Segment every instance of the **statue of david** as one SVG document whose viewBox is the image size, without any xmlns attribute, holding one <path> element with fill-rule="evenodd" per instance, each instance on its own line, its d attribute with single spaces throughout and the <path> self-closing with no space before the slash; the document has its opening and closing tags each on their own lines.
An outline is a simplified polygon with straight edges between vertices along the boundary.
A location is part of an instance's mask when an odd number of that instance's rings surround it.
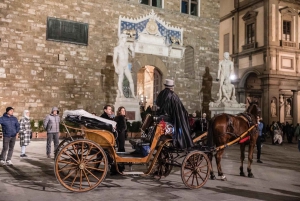
<svg viewBox="0 0 300 201">
<path fill-rule="evenodd" d="M 132 93 L 133 98 L 136 98 L 134 91 L 134 85 L 131 73 L 129 68 L 128 65 L 129 54 L 131 54 L 132 58 L 134 58 L 135 54 L 133 45 L 128 45 L 126 44 L 127 40 L 127 35 L 122 33 L 119 37 L 118 47 L 117 45 L 114 49 L 113 62 L 115 69 L 115 71 L 118 75 L 118 97 L 122 98 L 123 97 L 124 97 L 123 89 L 123 85 L 124 73 L 130 84 L 131 95 Z"/>
</svg>

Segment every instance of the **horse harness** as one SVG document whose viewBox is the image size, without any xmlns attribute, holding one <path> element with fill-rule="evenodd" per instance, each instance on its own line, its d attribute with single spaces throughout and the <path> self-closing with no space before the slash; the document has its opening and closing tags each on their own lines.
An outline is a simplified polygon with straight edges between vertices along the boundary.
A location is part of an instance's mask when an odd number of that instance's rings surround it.
<svg viewBox="0 0 300 201">
<path fill-rule="evenodd" d="M 240 113 L 235 116 L 240 117 L 243 119 L 248 123 L 248 127 L 250 128 L 251 126 L 255 125 L 255 124 L 252 119 L 251 116 L 252 115 L 246 112 L 244 113 Z M 234 128 L 231 116 L 227 114 L 226 117 L 227 115 L 228 123 L 227 130 L 230 130 L 231 127 L 233 131 Z M 234 133 L 228 131 L 225 133 L 233 136 L 233 137 L 237 138 L 240 136 L 238 136 Z"/>
</svg>

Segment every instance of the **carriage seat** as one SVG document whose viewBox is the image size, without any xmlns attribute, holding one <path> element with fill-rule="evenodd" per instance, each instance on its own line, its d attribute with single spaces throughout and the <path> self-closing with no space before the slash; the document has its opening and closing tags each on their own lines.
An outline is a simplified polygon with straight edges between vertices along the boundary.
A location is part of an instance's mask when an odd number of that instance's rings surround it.
<svg viewBox="0 0 300 201">
<path fill-rule="evenodd" d="M 114 131 L 114 130 L 111 124 L 108 124 L 104 122 L 94 119 L 82 116 L 74 115 L 69 115 L 64 119 L 67 121 L 78 124 L 83 125 L 87 128 L 90 129 L 94 129 L 105 130 L 109 131 L 113 133 Z"/>
</svg>

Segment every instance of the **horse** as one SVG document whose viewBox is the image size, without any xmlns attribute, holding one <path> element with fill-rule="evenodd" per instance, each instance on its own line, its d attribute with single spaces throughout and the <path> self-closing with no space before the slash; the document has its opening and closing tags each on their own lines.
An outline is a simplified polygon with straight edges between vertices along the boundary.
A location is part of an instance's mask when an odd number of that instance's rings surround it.
<svg viewBox="0 0 300 201">
<path fill-rule="evenodd" d="M 252 130 L 248 131 L 247 138 L 249 135 L 248 165 L 247 169 L 248 173 L 248 177 L 253 178 L 254 176 L 251 170 L 251 164 L 252 164 L 254 148 L 258 137 L 258 130 L 257 125 L 258 121 L 257 118 L 261 111 L 258 106 L 257 102 L 252 102 L 249 106 L 244 113 L 241 113 L 237 115 L 225 114 L 226 113 L 220 114 L 212 118 L 209 123 L 208 136 L 208 143 L 209 147 L 216 145 L 216 147 L 224 145 L 238 138 L 252 126 L 256 125 Z M 215 156 L 218 172 L 218 176 L 220 176 L 222 180 L 226 180 L 226 178 L 222 171 L 221 164 L 221 159 L 225 149 L 220 149 L 216 152 Z M 240 169 L 240 176 L 245 176 L 243 169 L 243 162 L 245 158 L 245 149 L 246 143 L 240 143 L 240 151 L 241 155 L 240 158 L 241 162 Z M 210 174 L 211 179 L 216 179 L 212 166 Z M 211 163 L 212 161 L 213 155 L 212 152 L 209 156 Z"/>
</svg>

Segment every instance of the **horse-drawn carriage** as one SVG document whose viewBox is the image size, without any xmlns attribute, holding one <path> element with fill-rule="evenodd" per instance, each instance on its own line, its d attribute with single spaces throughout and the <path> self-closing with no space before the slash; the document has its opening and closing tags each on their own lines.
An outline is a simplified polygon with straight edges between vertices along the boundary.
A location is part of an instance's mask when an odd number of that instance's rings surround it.
<svg viewBox="0 0 300 201">
<path fill-rule="evenodd" d="M 136 146 L 149 146 L 148 154 L 144 154 L 120 152 L 116 152 L 116 135 L 114 130 L 115 122 L 103 119 L 92 115 L 82 110 L 76 110 L 74 111 L 68 111 L 64 112 L 64 124 L 68 131 L 78 132 L 84 135 L 78 135 L 73 138 L 71 136 L 60 144 L 56 151 L 55 166 L 55 175 L 57 179 L 63 186 L 69 190 L 77 192 L 83 192 L 91 190 L 97 187 L 105 178 L 110 166 L 115 166 L 115 168 L 120 174 L 127 175 L 134 174 L 151 175 L 158 179 L 169 175 L 174 166 L 181 167 L 181 178 L 186 187 L 193 189 L 202 187 L 208 180 L 211 167 L 209 159 L 206 153 L 199 150 L 201 148 L 197 146 L 188 151 L 173 146 L 172 139 L 171 125 L 159 119 L 154 119 L 149 116 L 141 129 L 147 130 L 145 141 L 136 142 Z M 141 164 L 146 164 L 144 172 L 134 172 L 126 171 L 122 172 L 118 169 L 120 164 L 126 164 L 130 165 Z M 70 126 L 65 123 L 70 122 L 78 126 Z"/>
<path fill-rule="evenodd" d="M 115 167 L 116 171 L 123 175 L 137 174 L 153 176 L 157 179 L 168 176 L 170 174 L 173 167 L 180 167 L 182 180 L 186 187 L 193 189 L 201 188 L 207 181 L 210 173 L 212 180 L 214 177 L 211 164 L 211 160 L 214 152 L 216 152 L 216 158 L 219 176 L 223 176 L 220 163 L 222 154 L 225 147 L 235 143 L 247 136 L 250 138 L 248 170 L 248 177 L 253 176 L 251 172 L 251 166 L 254 143 L 257 137 L 257 132 L 253 132 L 255 125 L 250 124 L 246 116 L 236 117 L 230 116 L 232 122 L 225 121 L 224 125 L 216 125 L 216 122 L 212 121 L 213 125 L 210 126 L 210 133 L 214 140 L 217 147 L 213 149 L 208 149 L 203 146 L 203 140 L 207 137 L 207 132 L 193 139 L 194 146 L 190 149 L 184 149 L 174 146 L 172 137 L 173 131 L 172 124 L 164 121 L 165 117 L 154 117 L 148 116 L 141 127 L 143 138 L 139 141 L 131 141 L 132 145 L 139 150 L 130 153 L 124 152 L 116 152 L 116 139 L 117 135 L 114 129 L 115 122 L 91 115 L 83 110 L 64 111 L 64 125 L 70 135 L 70 131 L 81 134 L 74 137 L 71 136 L 60 143 L 56 151 L 55 165 L 54 169 L 57 180 L 66 188 L 71 191 L 78 192 L 85 192 L 96 188 L 105 178 L 110 166 Z M 143 172 L 136 172 L 119 170 L 119 164 L 126 164 L 130 166 L 138 164 L 146 164 L 145 168 Z M 241 176 L 243 176 L 243 158 L 244 145 L 241 145 Z M 247 113 L 251 119 L 256 118 L 257 111 L 255 106 L 253 114 Z M 223 117 L 221 114 L 215 118 L 220 123 Z M 67 122 L 71 122 L 73 126 L 67 125 Z M 139 151 L 144 148 L 143 152 Z M 224 117 L 228 119 L 228 115 Z"/>
</svg>

